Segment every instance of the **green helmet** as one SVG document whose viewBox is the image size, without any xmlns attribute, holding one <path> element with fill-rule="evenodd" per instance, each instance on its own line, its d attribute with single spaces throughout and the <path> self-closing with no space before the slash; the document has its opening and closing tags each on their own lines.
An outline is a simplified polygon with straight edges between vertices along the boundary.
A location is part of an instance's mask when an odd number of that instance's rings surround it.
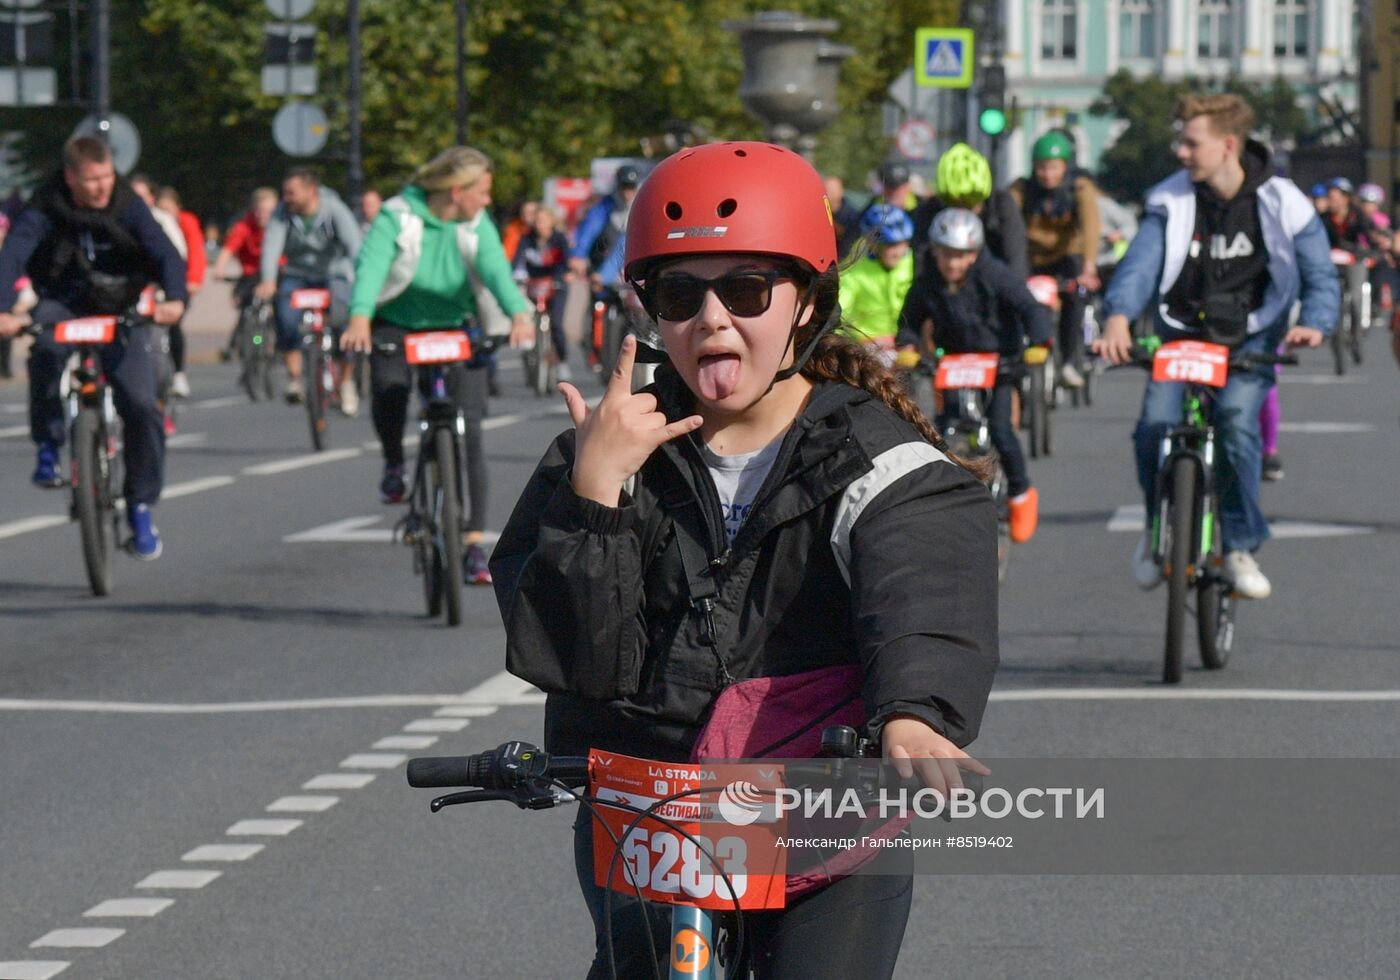
<svg viewBox="0 0 1400 980">
<path fill-rule="evenodd" d="M 936 193 L 940 199 L 951 206 L 968 208 L 975 207 L 988 199 L 993 189 L 991 169 L 986 157 L 961 141 L 953 146 L 943 154 L 938 163 L 936 174 Z"/>
<path fill-rule="evenodd" d="M 1071 161 L 1073 156 L 1073 147 L 1067 136 L 1061 130 L 1053 130 L 1040 137 L 1034 144 L 1032 150 L 1032 162 L 1036 163 L 1046 160 L 1060 160 Z"/>
</svg>

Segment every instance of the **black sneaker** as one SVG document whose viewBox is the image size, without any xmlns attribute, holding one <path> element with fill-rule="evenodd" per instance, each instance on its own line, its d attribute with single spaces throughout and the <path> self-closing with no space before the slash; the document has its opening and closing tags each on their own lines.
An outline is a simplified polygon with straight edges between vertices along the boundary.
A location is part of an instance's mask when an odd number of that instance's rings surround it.
<svg viewBox="0 0 1400 980">
<path fill-rule="evenodd" d="M 1263 481 L 1276 482 L 1282 479 L 1284 475 L 1283 467 L 1280 456 L 1276 453 L 1263 456 L 1261 475 Z"/>
<path fill-rule="evenodd" d="M 402 465 L 386 465 L 379 489 L 379 496 L 381 503 L 388 505 L 401 503 L 405 499 L 406 491 Z"/>
</svg>

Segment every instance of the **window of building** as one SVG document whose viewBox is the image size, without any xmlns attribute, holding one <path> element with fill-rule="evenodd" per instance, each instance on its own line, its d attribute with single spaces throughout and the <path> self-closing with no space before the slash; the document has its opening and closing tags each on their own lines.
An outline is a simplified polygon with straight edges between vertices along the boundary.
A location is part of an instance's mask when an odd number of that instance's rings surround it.
<svg viewBox="0 0 1400 980">
<path fill-rule="evenodd" d="M 1274 56 L 1279 57 L 1305 57 L 1309 50 L 1310 19 L 1306 0 L 1275 0 L 1274 9 Z"/>
<path fill-rule="evenodd" d="M 1156 56 L 1156 0 L 1123 0 L 1120 6 L 1119 24 L 1120 58 L 1152 58 Z"/>
<path fill-rule="evenodd" d="M 1077 59 L 1077 19 L 1076 0 L 1044 0 L 1041 9 L 1041 23 L 1040 56 L 1044 61 L 1073 61 Z"/>
<path fill-rule="evenodd" d="M 1197 18 L 1197 55 L 1202 58 L 1228 58 L 1234 54 L 1234 28 L 1235 14 L 1233 0 L 1200 0 Z"/>
</svg>

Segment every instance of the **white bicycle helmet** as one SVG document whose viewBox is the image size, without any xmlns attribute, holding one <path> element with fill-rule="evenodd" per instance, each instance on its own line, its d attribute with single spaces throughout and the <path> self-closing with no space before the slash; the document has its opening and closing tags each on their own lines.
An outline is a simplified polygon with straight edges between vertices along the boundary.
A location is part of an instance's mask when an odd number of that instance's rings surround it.
<svg viewBox="0 0 1400 980">
<path fill-rule="evenodd" d="M 1361 185 L 1356 194 L 1360 200 L 1367 203 L 1383 204 L 1385 200 L 1385 193 L 1382 187 L 1375 183 L 1368 182 Z"/>
<path fill-rule="evenodd" d="M 957 251 L 975 251 L 981 249 L 984 243 L 984 229 L 980 218 L 970 210 L 959 208 L 948 208 L 941 211 L 934 217 L 929 230 L 929 240 L 931 244 Z"/>
</svg>

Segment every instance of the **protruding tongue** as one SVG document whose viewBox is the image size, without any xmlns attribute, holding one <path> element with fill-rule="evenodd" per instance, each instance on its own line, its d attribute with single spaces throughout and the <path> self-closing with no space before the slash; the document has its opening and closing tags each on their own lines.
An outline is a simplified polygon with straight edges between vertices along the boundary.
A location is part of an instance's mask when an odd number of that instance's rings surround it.
<svg viewBox="0 0 1400 980">
<path fill-rule="evenodd" d="M 740 357 L 732 354 L 705 356 L 699 360 L 698 382 L 701 396 L 707 400 L 718 401 L 730 396 L 736 388 L 740 369 Z"/>
</svg>

